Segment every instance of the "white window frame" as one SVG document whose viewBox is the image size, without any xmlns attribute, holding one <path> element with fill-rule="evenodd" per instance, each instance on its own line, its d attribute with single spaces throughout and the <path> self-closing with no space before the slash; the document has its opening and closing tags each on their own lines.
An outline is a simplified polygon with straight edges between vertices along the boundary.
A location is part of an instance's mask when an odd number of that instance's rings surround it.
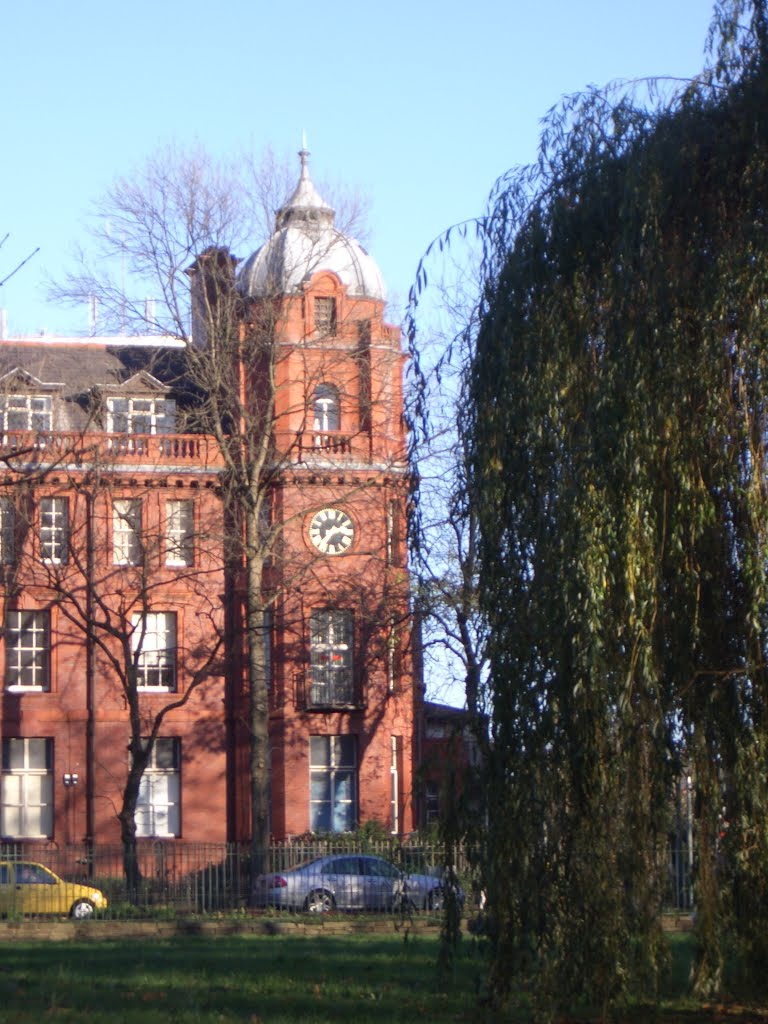
<svg viewBox="0 0 768 1024">
<path fill-rule="evenodd" d="M 177 688 L 177 617 L 175 612 L 149 612 L 145 614 L 138 613 L 134 615 L 132 621 L 133 629 L 131 640 L 137 675 L 137 686 L 139 690 L 153 692 L 174 692 Z"/>
<path fill-rule="evenodd" d="M 3 433 L 14 432 L 47 432 L 52 430 L 52 396 L 20 393 L 0 395 L 0 423 Z"/>
<path fill-rule="evenodd" d="M 313 431 L 323 434 L 339 431 L 341 427 L 340 408 L 340 398 L 338 389 L 331 384 L 321 383 L 316 386 L 313 395 Z"/>
<path fill-rule="evenodd" d="M 396 691 L 398 682 L 397 674 L 398 662 L 398 625 L 394 616 L 389 619 L 386 642 L 386 664 L 387 684 L 388 692 L 393 693 Z"/>
<path fill-rule="evenodd" d="M 347 706 L 353 704 L 355 695 L 354 676 L 354 616 L 350 609 L 313 609 L 310 619 L 310 704 L 314 706 Z"/>
<path fill-rule="evenodd" d="M 26 738 L 4 737 L 2 741 L 2 793 L 0 799 L 0 833 L 3 837 L 31 839 L 47 838 L 53 836 L 53 740 L 45 738 Z"/>
<path fill-rule="evenodd" d="M 155 739 L 149 762 L 141 778 L 135 817 L 137 837 L 176 837 L 181 834 L 180 807 L 181 780 L 180 775 L 180 741 L 176 738 L 159 737 Z"/>
<path fill-rule="evenodd" d="M 6 496 L 0 496 L 0 564 L 11 565 L 15 560 L 16 550 L 16 508 L 13 500 Z"/>
<path fill-rule="evenodd" d="M 386 523 L 386 565 L 391 566 L 400 563 L 400 504 L 397 500 L 393 499 L 387 502 Z"/>
<path fill-rule="evenodd" d="M 399 768 L 402 746 L 402 738 L 393 734 L 390 738 L 390 773 L 391 787 L 390 808 L 391 832 L 394 836 L 400 833 L 400 810 L 399 791 L 400 785 Z"/>
<path fill-rule="evenodd" d="M 328 832 L 335 833 L 353 831 L 357 825 L 358 761 L 357 750 L 357 737 L 353 735 L 310 736 L 310 829 L 314 832 Z"/>
<path fill-rule="evenodd" d="M 9 609 L 6 613 L 5 646 L 5 671 L 6 689 L 12 692 L 30 691 L 35 692 L 50 691 L 50 616 L 48 610 L 29 610 Z"/>
<path fill-rule="evenodd" d="M 166 554 L 165 559 L 166 565 L 172 566 L 189 567 L 194 564 L 194 539 L 195 531 L 194 522 L 195 516 L 194 501 L 190 499 L 173 499 L 166 502 Z"/>
<path fill-rule="evenodd" d="M 65 564 L 68 560 L 69 526 L 69 499 L 65 497 L 44 497 L 40 499 L 39 508 L 40 524 L 39 528 L 40 538 L 40 554 L 43 562 L 51 564 Z"/>
<path fill-rule="evenodd" d="M 114 498 L 112 506 L 112 532 L 113 564 L 118 565 L 134 566 L 142 563 L 142 503 L 140 498 Z"/>
<path fill-rule="evenodd" d="M 107 429 L 109 433 L 122 434 L 157 435 L 171 434 L 175 432 L 176 403 L 173 399 L 145 396 L 113 396 L 107 398 Z"/>
<path fill-rule="evenodd" d="M 438 824 L 440 820 L 440 784 L 434 781 L 427 781 L 425 785 L 424 796 L 424 822 L 425 826 L 429 826 Z"/>
</svg>

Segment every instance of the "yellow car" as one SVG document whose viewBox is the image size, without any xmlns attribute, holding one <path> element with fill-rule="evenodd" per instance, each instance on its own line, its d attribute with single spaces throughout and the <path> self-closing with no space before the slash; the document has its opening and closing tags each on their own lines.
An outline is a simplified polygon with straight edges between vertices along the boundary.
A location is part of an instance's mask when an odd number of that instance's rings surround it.
<svg viewBox="0 0 768 1024">
<path fill-rule="evenodd" d="M 107 908 L 107 899 L 101 891 L 93 887 L 65 881 L 49 869 L 39 863 L 20 861 L 0 861 L 0 914 L 66 914 L 77 920 L 89 919 L 96 911 Z"/>
</svg>

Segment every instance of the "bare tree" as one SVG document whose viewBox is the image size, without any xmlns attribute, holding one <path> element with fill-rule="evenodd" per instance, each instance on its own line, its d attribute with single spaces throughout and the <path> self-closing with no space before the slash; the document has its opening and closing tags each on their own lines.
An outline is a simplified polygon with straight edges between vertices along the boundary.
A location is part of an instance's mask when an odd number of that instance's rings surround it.
<svg viewBox="0 0 768 1024">
<path fill-rule="evenodd" d="M 471 297 L 476 286 L 472 276 L 473 254 L 469 247 L 466 266 L 455 260 L 445 261 L 428 297 L 417 285 L 412 292 L 408 322 L 412 367 L 408 407 L 411 432 L 411 460 L 415 482 L 410 537 L 423 621 L 425 655 L 442 681 L 441 685 L 460 684 L 470 714 L 476 723 L 478 739 L 483 740 L 488 631 L 478 600 L 479 542 L 476 505 L 468 499 L 468 464 L 465 379 L 474 344 L 475 318 Z M 431 304 L 428 315 L 422 307 L 428 300 Z M 425 322 L 430 324 L 429 332 L 420 329 Z"/>
<path fill-rule="evenodd" d="M 158 149 L 128 175 L 117 178 L 101 197 L 94 201 L 87 224 L 89 245 L 75 249 L 72 272 L 50 287 L 50 299 L 93 310 L 92 333 L 151 334 L 189 342 L 193 329 L 188 270 L 201 254 L 218 250 L 251 252 L 270 236 L 274 226 L 274 215 L 286 197 L 295 178 L 295 169 L 268 149 L 258 158 L 246 153 L 229 160 L 216 160 L 201 146 L 186 149 L 171 144 Z M 343 232 L 364 238 L 367 203 L 355 191 L 334 191 L 337 224 Z M 214 335 L 220 323 L 206 325 Z"/>
<path fill-rule="evenodd" d="M 408 408 L 411 431 L 411 462 L 414 487 L 409 543 L 417 576 L 426 665 L 449 686 L 462 689 L 468 716 L 456 725 L 471 734 L 471 759 L 458 776 L 455 764 L 445 764 L 439 826 L 448 878 L 454 867 L 458 847 L 469 838 L 470 856 L 477 856 L 478 840 L 487 824 L 487 803 L 480 779 L 480 766 L 489 759 L 488 704 L 489 626 L 480 606 L 480 557 L 479 508 L 470 495 L 469 439 L 471 435 L 466 384 L 475 341 L 476 254 L 464 228 L 455 229 L 453 258 L 429 269 L 434 281 L 428 293 L 425 265 L 446 250 L 447 240 L 429 247 L 420 265 L 410 299 L 407 321 L 412 370 Z M 460 936 L 461 906 L 449 886 L 441 956 L 449 964 Z M 455 250 L 465 242 L 464 260 Z"/>
<path fill-rule="evenodd" d="M 28 255 L 16 264 L 11 271 L 7 273 L 4 277 L 0 278 L 0 287 L 7 283 L 23 266 L 39 252 L 39 247 L 37 247 Z M 1 250 L 8 240 L 10 236 L 7 232 L 0 240 L 0 248 Z"/>
<path fill-rule="evenodd" d="M 140 882 L 136 814 L 142 782 L 165 721 L 223 676 L 223 609 L 219 598 L 223 573 L 217 499 L 198 509 L 196 533 L 183 540 L 196 554 L 171 571 L 165 569 L 169 530 L 153 489 L 137 489 L 119 460 L 111 458 L 104 442 L 82 434 L 80 450 L 87 458 L 86 470 L 69 469 L 60 464 L 48 476 L 8 478 L 0 487 L 4 545 L 13 544 L 15 552 L 3 551 L 7 570 L 3 579 L 4 623 L 9 615 L 34 615 L 32 608 L 22 613 L 10 611 L 21 588 L 46 615 L 56 609 L 56 640 L 51 646 L 85 642 L 87 705 L 92 714 L 96 703 L 124 703 L 128 722 L 128 766 L 118 812 L 125 876 L 132 895 Z M 175 627 L 177 614 L 188 608 L 183 642 Z M 146 507 L 154 500 L 154 516 L 150 519 Z M 88 817 L 93 815 L 92 800 L 86 800 Z M 173 606 L 174 611 L 158 613 L 156 609 Z M 88 822 L 88 834 L 93 835 L 93 821 Z"/>
<path fill-rule="evenodd" d="M 225 466 L 222 478 L 228 542 L 225 554 L 232 579 L 242 580 L 243 624 L 250 702 L 252 837 L 254 868 L 259 871 L 270 839 L 270 760 L 268 724 L 267 646 L 269 615 L 290 573 L 273 571 L 281 534 L 271 515 L 276 483 L 313 424 L 307 422 L 313 386 L 323 378 L 334 355 L 307 361 L 302 338 L 285 340 L 284 328 L 291 309 L 282 284 L 293 269 L 283 264 L 279 276 L 265 278 L 257 299 L 244 295 L 236 285 L 234 248 L 267 235 L 266 214 L 285 179 L 273 155 L 267 152 L 261 164 L 248 160 L 224 164 L 214 162 L 201 148 L 187 154 L 167 147 L 129 178 L 119 179 L 96 206 L 93 234 L 97 253 L 114 268 L 107 274 L 100 259 L 92 270 L 84 253 L 79 270 L 56 289 L 57 297 L 71 301 L 96 303 L 101 327 L 170 336 L 185 343 L 185 367 L 175 386 L 186 393 L 187 426 L 216 438 Z M 356 230 L 362 206 L 354 199 L 337 203 L 344 232 Z M 317 249 L 299 254 L 305 276 L 321 266 L 324 253 Z M 357 330 L 356 325 L 333 325 L 335 329 Z"/>
</svg>

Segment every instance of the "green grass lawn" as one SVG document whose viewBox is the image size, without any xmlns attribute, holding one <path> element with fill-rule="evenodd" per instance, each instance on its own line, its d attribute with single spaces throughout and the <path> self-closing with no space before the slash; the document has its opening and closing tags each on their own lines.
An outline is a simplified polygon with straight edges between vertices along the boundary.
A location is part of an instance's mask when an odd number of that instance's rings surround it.
<svg viewBox="0 0 768 1024">
<path fill-rule="evenodd" d="M 386 1024 L 402 1022 L 485 1024 L 495 1019 L 478 1005 L 477 992 L 482 991 L 485 967 L 480 947 L 470 936 L 462 940 L 450 975 L 438 971 L 438 940 L 435 929 L 421 934 L 411 932 L 405 942 L 402 933 L 348 934 L 199 936 L 127 938 L 120 941 L 118 924 L 113 938 L 90 941 L 11 941 L 0 943 L 0 1024 L 38 1024 L 42 1021 L 130 1024 L 165 1022 L 184 1024 L 331 1024 Z M 695 1024 L 718 1021 L 742 1024 L 768 1020 L 765 1007 L 698 1006 L 685 995 L 692 952 L 691 936 L 671 936 L 672 969 L 660 1008 L 633 1006 L 617 1012 L 611 1019 L 622 1024 Z M 523 998 L 499 1020 L 521 1024 L 532 1018 Z M 598 1020 L 595 1012 L 583 1011 L 559 1018 L 560 1024 Z"/>
<path fill-rule="evenodd" d="M 422 1020 L 426 1024 L 475 1020 L 475 982 L 483 967 L 468 946 L 450 978 L 440 977 L 436 969 L 438 942 L 435 936 L 393 935 L 288 937 L 280 936 L 195 937 L 85 942 L 13 942 L 0 946 L 0 1021 L 4 1024 L 38 1024 L 42 1021 L 71 1022 L 188 1022 L 192 1024 L 226 1024 L 237 1021 L 251 1024 L 315 1024 L 351 1021 L 361 1024 Z"/>
</svg>

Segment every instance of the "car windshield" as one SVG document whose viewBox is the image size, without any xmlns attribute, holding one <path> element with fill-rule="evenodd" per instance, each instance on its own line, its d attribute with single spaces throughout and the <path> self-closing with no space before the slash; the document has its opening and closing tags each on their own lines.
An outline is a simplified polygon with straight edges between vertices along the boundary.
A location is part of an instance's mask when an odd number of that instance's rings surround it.
<svg viewBox="0 0 768 1024">
<path fill-rule="evenodd" d="M 399 878 L 401 873 L 398 868 L 394 865 L 386 861 L 375 859 L 363 860 L 364 868 L 364 873 L 373 876 L 391 878 Z"/>
<path fill-rule="evenodd" d="M 320 872 L 327 869 L 325 858 L 317 858 L 312 860 L 304 862 L 289 868 L 281 869 L 285 872 L 290 872 L 294 871 L 299 872 Z"/>
</svg>

